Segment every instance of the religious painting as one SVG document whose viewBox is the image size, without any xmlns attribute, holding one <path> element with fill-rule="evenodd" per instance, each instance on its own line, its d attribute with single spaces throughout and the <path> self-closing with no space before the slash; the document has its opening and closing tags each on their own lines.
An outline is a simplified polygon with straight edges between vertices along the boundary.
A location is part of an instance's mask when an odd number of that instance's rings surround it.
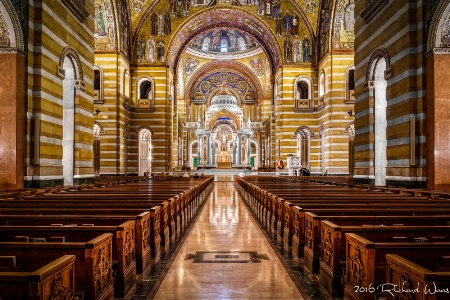
<svg viewBox="0 0 450 300">
<path fill-rule="evenodd" d="M 121 51 L 127 59 L 128 57 L 129 59 L 130 43 L 130 31 L 131 25 L 129 13 L 127 3 L 125 0 L 119 0 L 118 2 L 119 22 L 120 40 Z"/>
<path fill-rule="evenodd" d="M 257 76 L 261 76 L 264 75 L 264 68 L 263 63 L 261 58 L 255 58 L 250 60 L 250 64 L 253 70 Z"/>
<path fill-rule="evenodd" d="M 95 0 L 95 27 L 94 32 L 95 46 L 95 50 L 116 50 L 116 37 L 114 16 L 112 4 L 109 0 Z"/>
<path fill-rule="evenodd" d="M 311 13 L 313 13 L 315 10 L 317 6 L 317 0 L 306 0 L 302 1 L 304 2 L 306 12 Z"/>
<path fill-rule="evenodd" d="M 333 48 L 343 50 L 353 50 L 354 46 L 354 30 L 355 18 L 354 13 L 355 5 L 354 0 L 338 0 L 337 5 L 334 23 L 334 27 Z"/>
<path fill-rule="evenodd" d="M 142 10 L 143 9 L 145 0 L 132 0 L 132 6 L 135 13 L 140 13 Z"/>
<path fill-rule="evenodd" d="M 199 60 L 196 59 L 191 57 L 188 57 L 186 60 L 185 64 L 184 71 L 187 76 L 190 76 L 195 70 L 199 63 Z"/>
<path fill-rule="evenodd" d="M 0 12 L 0 47 L 9 47 L 10 45 L 10 35 L 7 24 L 3 16 L 1 10 Z"/>
<path fill-rule="evenodd" d="M 446 19 L 445 19 L 441 33 L 441 38 L 440 36 L 441 41 L 440 43 L 440 47 L 450 47 L 450 12 L 446 17 Z"/>
<path fill-rule="evenodd" d="M 220 27 L 209 30 L 202 34 L 194 38 L 190 45 L 190 47 L 198 51 L 209 53 L 219 53 L 224 54 L 228 53 L 245 52 L 253 50 L 259 47 L 259 45 L 253 37 L 235 29 L 235 28 Z"/>
</svg>

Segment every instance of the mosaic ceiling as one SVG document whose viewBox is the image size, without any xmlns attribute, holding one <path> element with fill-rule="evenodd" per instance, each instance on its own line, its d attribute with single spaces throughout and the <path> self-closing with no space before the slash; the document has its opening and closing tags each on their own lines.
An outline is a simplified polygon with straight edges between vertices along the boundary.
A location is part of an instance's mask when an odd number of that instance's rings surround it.
<svg viewBox="0 0 450 300">
<path fill-rule="evenodd" d="M 97 51 L 120 51 L 134 63 L 165 63 L 175 67 L 180 52 L 172 49 L 181 47 L 185 50 L 194 52 L 201 56 L 210 55 L 227 56 L 246 53 L 257 50 L 264 51 L 276 69 L 283 63 L 309 62 L 306 59 L 295 60 L 295 53 L 285 52 L 283 48 L 292 46 L 288 42 L 310 40 L 311 63 L 316 62 L 329 51 L 354 50 L 354 0 L 95 0 L 95 38 Z M 144 41 L 147 45 L 158 43 L 164 44 L 164 52 L 159 56 L 165 59 L 142 59 L 143 55 L 142 46 Z M 288 34 L 294 35 L 286 42 Z"/>
</svg>

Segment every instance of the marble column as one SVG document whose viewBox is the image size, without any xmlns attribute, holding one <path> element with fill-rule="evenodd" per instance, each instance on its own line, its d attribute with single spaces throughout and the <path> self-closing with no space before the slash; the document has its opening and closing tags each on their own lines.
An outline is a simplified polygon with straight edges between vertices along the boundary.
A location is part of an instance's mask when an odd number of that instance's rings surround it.
<svg viewBox="0 0 450 300">
<path fill-rule="evenodd" d="M 242 134 L 238 134 L 237 145 L 237 157 L 236 166 L 242 166 Z"/>
<path fill-rule="evenodd" d="M 251 152 L 250 149 L 250 139 L 251 135 L 249 133 L 247 136 L 247 166 L 251 166 L 250 159 Z"/>
<path fill-rule="evenodd" d="M 24 187 L 24 166 L 25 144 L 24 135 L 25 137 L 25 114 L 26 92 L 25 80 L 26 62 L 25 57 L 18 53 L 0 53 L 0 69 L 5 71 L 0 74 L 1 89 L 0 87 L 0 105 L 1 109 L 0 120 L 0 164 L 2 167 L 0 174 L 0 190 L 11 189 L 19 189 Z"/>
<path fill-rule="evenodd" d="M 427 181 L 425 186 L 429 189 L 450 190 L 450 145 L 449 141 L 450 123 L 450 90 L 448 87 L 448 79 L 450 76 L 450 54 L 444 54 L 432 52 L 426 58 L 427 71 L 426 74 L 426 83 L 427 89 L 426 96 L 427 112 L 426 149 L 426 175 Z"/>
<path fill-rule="evenodd" d="M 207 156 L 207 166 L 210 166 L 212 162 L 211 157 L 211 138 L 210 134 L 207 134 L 207 145 L 206 149 L 207 153 L 206 152 Z"/>
</svg>

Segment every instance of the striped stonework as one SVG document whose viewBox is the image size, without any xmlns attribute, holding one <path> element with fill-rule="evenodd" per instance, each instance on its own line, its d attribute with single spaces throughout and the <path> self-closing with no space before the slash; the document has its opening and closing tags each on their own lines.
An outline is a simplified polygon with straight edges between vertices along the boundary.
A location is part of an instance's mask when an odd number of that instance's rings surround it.
<svg viewBox="0 0 450 300">
<path fill-rule="evenodd" d="M 85 0 L 85 7 L 91 16 L 81 22 L 59 1 L 47 1 L 29 1 L 28 42 L 28 73 L 27 134 L 25 168 L 25 180 L 26 186 L 41 186 L 62 184 L 63 180 L 62 165 L 62 139 L 64 126 L 63 121 L 63 88 L 64 72 L 62 64 L 66 56 L 70 57 L 75 70 L 74 123 L 73 179 L 74 184 L 93 180 L 93 137 L 92 132 L 93 124 L 93 86 L 94 42 L 93 38 L 94 24 L 92 16 L 94 11 L 93 1 Z"/>
<path fill-rule="evenodd" d="M 356 99 L 355 110 L 356 114 L 355 125 L 356 132 L 355 139 L 355 180 L 374 183 L 376 168 L 374 159 L 375 149 L 374 105 L 375 101 L 374 88 L 374 71 L 380 58 L 388 62 L 388 68 L 384 74 L 384 78 L 387 82 L 386 95 L 386 138 L 387 142 L 386 157 L 387 162 L 386 173 L 386 184 L 414 186 L 423 186 L 425 179 L 425 128 L 424 124 L 426 117 L 424 111 L 424 38 L 423 1 L 395 0 L 397 1 L 380 1 L 380 6 L 374 11 L 364 5 L 368 1 L 356 1 L 355 15 L 370 11 L 370 18 L 357 18 L 355 26 L 355 93 Z"/>
</svg>

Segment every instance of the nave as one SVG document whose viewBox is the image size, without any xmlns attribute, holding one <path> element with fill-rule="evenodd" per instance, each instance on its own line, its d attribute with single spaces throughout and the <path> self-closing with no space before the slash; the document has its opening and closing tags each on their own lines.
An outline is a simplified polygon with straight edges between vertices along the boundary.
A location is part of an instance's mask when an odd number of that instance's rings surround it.
<svg viewBox="0 0 450 300">
<path fill-rule="evenodd" d="M 298 283 L 294 282 L 286 269 L 277 254 L 238 193 L 232 183 L 220 183 L 216 182 L 213 190 L 186 236 L 177 250 L 176 256 L 166 269 L 146 299 L 304 299 L 302 288 L 298 289 Z M 134 299 L 144 299 L 142 292 L 146 290 L 144 281 L 144 286 L 138 289 Z"/>
</svg>

